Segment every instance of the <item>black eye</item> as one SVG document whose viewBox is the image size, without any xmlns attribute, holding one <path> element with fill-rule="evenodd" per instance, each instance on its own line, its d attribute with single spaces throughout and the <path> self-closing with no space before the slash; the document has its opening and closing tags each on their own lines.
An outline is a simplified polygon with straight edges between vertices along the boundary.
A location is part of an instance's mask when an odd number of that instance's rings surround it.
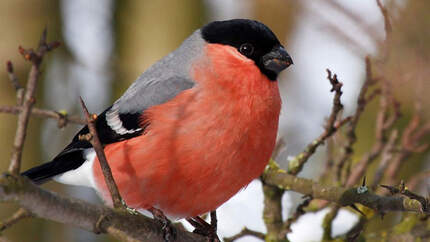
<svg viewBox="0 0 430 242">
<path fill-rule="evenodd" d="M 244 44 L 242 44 L 239 49 L 240 53 L 241 53 L 246 56 L 248 57 L 252 55 L 254 51 L 254 48 L 252 44 L 246 43 Z"/>
</svg>

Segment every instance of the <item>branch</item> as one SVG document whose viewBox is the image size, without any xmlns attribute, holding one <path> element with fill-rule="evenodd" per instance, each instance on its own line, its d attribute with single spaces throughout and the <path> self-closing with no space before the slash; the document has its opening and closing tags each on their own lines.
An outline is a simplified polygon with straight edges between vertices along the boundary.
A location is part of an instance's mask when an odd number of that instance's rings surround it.
<svg viewBox="0 0 430 242">
<path fill-rule="evenodd" d="M 0 201 L 10 201 L 18 204 L 29 211 L 36 216 L 47 219 L 81 228 L 96 233 L 107 233 L 122 241 L 149 241 L 160 242 L 164 241 L 161 226 L 154 220 L 141 215 L 133 215 L 127 212 L 120 210 L 116 210 L 105 206 L 92 204 L 78 199 L 70 198 L 66 198 L 52 192 L 47 191 L 33 184 L 26 177 L 17 177 L 6 174 L 0 177 Z M 206 241 L 206 238 L 197 234 L 185 231 L 177 227 L 176 230 L 176 241 Z"/>
<path fill-rule="evenodd" d="M 386 41 L 388 41 L 392 32 L 391 22 L 389 16 L 387 9 L 383 6 L 380 0 L 376 0 L 376 2 L 383 16 L 384 20 L 384 26 L 386 34 Z"/>
<path fill-rule="evenodd" d="M 239 233 L 233 236 L 229 237 L 227 237 L 223 238 L 224 242 L 232 242 L 245 236 L 253 236 L 258 238 L 262 240 L 266 239 L 265 238 L 265 234 L 264 234 L 260 232 L 249 229 L 245 227 L 239 232 Z"/>
<path fill-rule="evenodd" d="M 339 206 L 335 206 L 331 208 L 329 213 L 327 213 L 324 217 L 322 225 L 323 231 L 323 236 L 322 240 L 325 241 L 329 241 L 333 240 L 332 235 L 331 237 L 333 224 L 332 223 L 333 221 L 337 216 L 340 209 L 340 207 Z"/>
<path fill-rule="evenodd" d="M 420 213 L 423 212 L 430 215 L 430 212 L 423 208 L 427 207 L 419 201 L 408 197 L 381 196 L 376 194 L 369 190 L 366 186 L 362 186 L 348 189 L 343 187 L 339 187 L 327 186 L 308 179 L 296 177 L 277 167 L 277 165 L 272 163 L 263 174 L 263 178 L 266 183 L 277 187 L 284 190 L 291 190 L 303 194 L 311 196 L 315 199 L 322 199 L 328 201 L 333 202 L 342 206 L 350 206 L 358 203 L 382 213 L 389 211 L 412 211 Z"/>
<path fill-rule="evenodd" d="M 351 186 L 358 182 L 359 180 L 364 174 L 368 166 L 380 156 L 387 148 L 389 153 L 394 149 L 386 146 L 394 147 L 397 137 L 396 131 L 392 131 L 390 138 L 387 138 L 387 133 L 401 116 L 400 111 L 399 112 L 400 107 L 399 103 L 396 101 L 391 92 L 391 86 L 389 82 L 384 78 L 380 78 L 382 87 L 382 95 L 380 98 L 380 102 L 375 125 L 376 126 L 375 133 L 376 142 L 374 144 L 370 152 L 365 155 L 364 156 L 353 169 L 353 173 L 349 174 L 346 183 L 346 187 Z M 381 172 L 385 171 L 386 167 L 382 167 Z M 392 112 L 390 115 L 390 108 L 392 108 Z"/>
<path fill-rule="evenodd" d="M 22 101 L 24 89 L 20 84 L 16 75 L 14 71 L 13 65 L 11 61 L 7 61 L 6 66 L 6 68 L 8 75 L 9 78 L 16 91 L 17 103 L 18 105 L 22 105 Z"/>
<path fill-rule="evenodd" d="M 382 179 L 390 161 L 392 160 L 395 149 L 395 141 L 397 140 L 398 132 L 396 129 L 392 131 L 387 143 L 384 147 L 382 151 L 381 158 L 381 162 L 380 160 L 379 165 L 374 175 L 372 186 L 371 184 L 372 189 L 375 189 Z"/>
<path fill-rule="evenodd" d="M 35 108 L 31 108 L 31 115 L 38 116 L 44 118 L 49 118 L 58 120 L 58 126 L 61 128 L 65 127 L 68 123 L 81 124 L 86 124 L 86 121 L 81 119 L 80 117 L 74 116 L 68 116 L 67 113 L 44 109 Z M 19 106 L 0 106 L 0 113 L 19 114 L 23 109 L 23 107 Z"/>
<path fill-rule="evenodd" d="M 300 217 L 306 213 L 304 210 L 305 207 L 309 206 L 310 202 L 314 199 L 310 196 L 306 196 L 306 195 L 302 198 L 306 198 L 297 206 L 296 210 L 293 215 L 289 218 L 288 218 L 284 224 L 284 236 L 288 235 L 287 234 L 287 233 L 292 232 L 291 227 L 292 224 L 297 221 Z"/>
<path fill-rule="evenodd" d="M 97 155 L 104 177 L 107 186 L 109 191 L 112 198 L 114 208 L 123 208 L 124 204 L 120 194 L 117 186 L 115 182 L 110 168 L 105 155 L 103 147 L 98 137 L 97 131 L 95 126 L 95 122 L 97 117 L 98 116 L 94 114 L 90 115 L 84 101 L 80 97 L 80 102 L 85 115 L 90 133 L 78 138 L 89 141 L 93 147 Z"/>
<path fill-rule="evenodd" d="M 282 197 L 284 190 L 274 186 L 268 184 L 262 179 L 263 184 L 264 202 L 263 219 L 267 230 L 265 238 L 266 241 L 285 241 L 285 233 L 283 233 L 284 229 L 282 218 Z"/>
<path fill-rule="evenodd" d="M 26 60 L 31 61 L 32 65 L 28 78 L 26 89 L 22 105 L 22 109 L 18 117 L 16 133 L 13 145 L 14 149 L 11 159 L 9 168 L 9 172 L 15 175 L 19 174 L 21 163 L 22 152 L 26 135 L 29 118 L 31 114 L 31 109 L 35 102 L 35 98 L 34 96 L 37 84 L 38 79 L 40 74 L 40 65 L 46 52 L 51 50 L 59 46 L 59 42 L 46 43 L 46 38 L 47 32 L 44 30 L 41 37 L 37 51 L 35 52 L 31 49 L 24 49 L 21 47 L 19 47 L 19 52 L 23 55 Z M 13 68 L 8 65 L 8 72 L 13 72 Z"/>
<path fill-rule="evenodd" d="M 332 86 L 331 92 L 335 92 L 333 100 L 333 106 L 329 117 L 325 126 L 324 132 L 315 140 L 308 145 L 306 149 L 289 162 L 288 172 L 294 175 L 298 174 L 302 169 L 304 165 L 307 161 L 315 152 L 318 147 L 323 144 L 325 140 L 331 136 L 337 131 L 339 127 L 348 122 L 341 122 L 340 125 L 335 125 L 338 115 L 343 108 L 340 100 L 342 93 L 341 89 L 343 84 L 338 81 L 336 74 L 332 75 L 331 70 L 327 69 L 328 74 L 327 78 Z M 344 120 L 349 120 L 348 118 Z"/>
<path fill-rule="evenodd" d="M 430 170 L 426 170 L 424 171 L 419 173 L 413 176 L 408 182 L 408 187 L 413 190 L 413 189 L 417 188 L 420 183 L 424 181 L 423 180 L 428 178 L 429 176 L 430 178 Z"/>
<path fill-rule="evenodd" d="M 365 224 L 368 222 L 366 217 L 362 216 L 361 216 L 359 221 L 346 233 L 346 237 L 347 241 L 356 241 L 364 230 Z"/>
<path fill-rule="evenodd" d="M 376 83 L 372 76 L 372 68 L 369 56 L 365 57 L 366 71 L 366 78 L 361 88 L 357 101 L 357 106 L 355 112 L 350 121 L 346 129 L 346 133 L 347 139 L 345 144 L 342 149 L 343 153 L 337 162 L 336 168 L 336 172 L 337 180 L 341 181 L 342 175 L 342 170 L 344 166 L 350 158 L 353 153 L 353 149 L 352 147 L 355 143 L 357 139 L 355 132 L 359 120 L 367 104 L 373 99 L 376 94 L 375 92 L 370 95 L 370 97 L 366 98 L 367 90 L 368 92 L 369 87 Z"/>
<path fill-rule="evenodd" d="M 32 215 L 28 210 L 21 208 L 20 208 L 8 219 L 4 222 L 2 222 L 0 228 L 0 233 L 18 222 L 23 219 L 32 217 Z"/>
<path fill-rule="evenodd" d="M 400 167 L 404 161 L 414 153 L 422 153 L 430 149 L 430 144 L 423 142 L 425 137 L 430 134 L 430 122 L 423 124 L 421 120 L 422 118 L 420 112 L 416 111 L 406 127 L 403 132 L 401 139 L 401 144 L 398 151 L 395 156 L 390 163 L 385 173 L 386 181 L 389 184 L 393 184 Z"/>
</svg>

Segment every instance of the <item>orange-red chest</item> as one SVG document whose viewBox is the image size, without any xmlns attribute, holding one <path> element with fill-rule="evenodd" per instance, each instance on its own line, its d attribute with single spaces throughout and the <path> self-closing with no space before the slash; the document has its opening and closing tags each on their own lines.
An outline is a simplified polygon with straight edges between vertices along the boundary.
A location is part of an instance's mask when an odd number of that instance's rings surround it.
<svg viewBox="0 0 430 242">
<path fill-rule="evenodd" d="M 169 102 L 152 107 L 145 111 L 150 124 L 145 134 L 135 138 L 106 146 L 105 151 L 121 194 L 129 206 L 144 209 L 153 206 L 159 208 L 167 214 L 178 217 L 186 217 L 195 216 L 215 209 L 244 187 L 253 179 L 260 175 L 268 161 L 275 144 L 281 103 L 277 83 L 268 80 L 251 61 L 242 56 L 234 48 L 213 44 L 206 45 L 205 53 L 193 66 L 192 77 L 197 82 L 196 86 L 181 93 Z M 109 197 L 97 160 L 94 164 L 94 173 L 97 186 L 107 201 Z"/>
</svg>

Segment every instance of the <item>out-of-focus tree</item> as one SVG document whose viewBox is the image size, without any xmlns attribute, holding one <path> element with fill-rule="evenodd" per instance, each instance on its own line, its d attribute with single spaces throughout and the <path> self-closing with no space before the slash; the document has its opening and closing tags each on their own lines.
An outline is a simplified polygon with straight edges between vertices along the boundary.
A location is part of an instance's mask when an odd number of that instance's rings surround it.
<svg viewBox="0 0 430 242">
<path fill-rule="evenodd" d="M 0 104 L 16 104 L 16 98 L 12 83 L 8 81 L 5 65 L 9 59 L 14 63 L 14 68 L 21 84 L 24 85 L 26 80 L 29 67 L 22 58 L 17 51 L 19 45 L 24 46 L 32 46 L 37 42 L 42 31 L 45 27 L 49 29 L 51 37 L 56 39 L 61 40 L 59 9 L 59 0 L 53 0 L 45 1 L 43 0 L 19 0 L 15 1 L 0 1 L 0 27 L 2 30 L 2 34 L 0 38 Z M 21 228 L 11 228 L 7 233 L 9 238 L 13 241 L 41 241 L 45 239 L 44 233 L 39 233 L 49 227 L 53 227 L 52 234 L 60 235 L 62 231 L 57 225 L 52 226 L 52 223 L 47 223 L 43 220 L 34 220 L 32 221 L 24 221 Z M 36 118 L 30 122 L 28 135 L 23 158 L 24 163 L 30 165 L 36 165 L 41 159 L 41 153 L 40 134 L 41 120 Z M 16 123 L 16 117 L 1 115 L 0 124 L 0 131 L 2 139 L 0 139 L 0 152 L 2 159 L 7 159 L 11 153 L 12 143 L 15 131 Z M 10 204 L 0 206 L 0 214 L 2 217 L 11 215 L 17 206 Z M 6 170 L 8 165 L 7 162 L 1 162 L 0 165 L 1 170 Z M 39 88 L 38 97 L 42 97 L 42 88 Z M 43 104 L 43 98 L 38 99 L 39 104 Z M 40 86 L 43 87 L 43 81 Z"/>
<path fill-rule="evenodd" d="M 267 234 L 245 228 L 242 233 L 226 240 L 231 241 L 243 235 L 250 235 L 269 241 L 285 241 L 293 223 L 309 211 L 321 210 L 329 206 L 331 210 L 323 221 L 324 241 L 335 241 L 378 238 L 399 239 L 425 239 L 430 236 L 425 228 L 428 227 L 429 201 L 424 197 L 409 191 L 403 184 L 396 186 L 402 178 L 414 191 L 428 176 L 428 158 L 430 126 L 428 122 L 430 98 L 424 92 L 430 88 L 428 63 L 430 55 L 428 17 L 427 10 L 430 6 L 428 2 L 407 1 L 404 6 L 397 6 L 394 0 L 387 8 L 380 6 L 385 19 L 387 37 L 385 41 L 374 39 L 379 45 L 379 55 L 366 58 L 366 74 L 358 101 L 358 108 L 353 116 L 342 117 L 341 109 L 342 83 L 329 71 L 329 80 L 334 92 L 333 107 L 322 135 L 309 144 L 304 151 L 292 159 L 287 169 L 282 171 L 272 160 L 263 176 L 265 202 L 264 221 L 267 228 Z M 202 1 L 118 1 L 116 7 L 115 25 L 116 33 L 116 54 L 113 67 L 118 70 L 114 87 L 114 98 L 118 97 L 135 78 L 152 63 L 171 51 L 187 36 L 206 21 L 206 10 Z M 161 228 L 152 220 L 126 214 L 103 207 L 82 203 L 77 204 L 47 193 L 17 177 L 10 183 L 6 175 L 0 181 L 2 195 L 15 198 L 19 204 L 31 209 L 40 216 L 81 227 L 94 232 L 105 232 L 122 239 L 149 238 L 161 239 Z M 44 6 L 39 9 L 30 8 L 28 2 L 16 1 L 13 7 L 18 12 L 4 11 L 8 21 L 13 20 L 14 30 L 10 29 L 10 37 L 19 30 L 30 36 L 31 43 L 21 43 L 30 47 L 38 34 L 32 33 L 44 23 L 58 22 L 58 2 L 42 3 L 35 1 L 34 6 Z M 292 1 L 253 1 L 255 18 L 269 24 L 279 36 L 287 36 L 294 22 L 293 17 L 297 10 Z M 47 228 L 31 219 L 6 231 L 6 236 L 16 241 L 46 240 L 39 235 L 41 230 L 53 231 L 47 240 L 53 241 L 58 235 L 55 226 Z M 317 182 L 297 176 L 317 148 L 324 143 L 328 142 L 328 160 L 325 169 Z M 357 211 L 361 221 L 345 235 L 332 238 L 332 222 L 338 213 L 341 206 L 348 206 Z M 288 220 L 283 221 L 281 196 L 287 190 L 295 191 L 308 196 Z M 0 101 L 13 104 L 15 97 L 11 87 L 2 82 Z M 38 161 L 40 147 L 33 145 L 25 148 L 25 163 Z M 378 216 L 391 211 L 407 210 L 417 212 L 412 214 L 402 213 L 402 218 L 380 221 Z M 27 143 L 38 144 L 39 123 L 31 122 Z M 13 136 L 12 129 L 7 128 L 1 149 L 7 154 Z M 181 230 L 178 226 L 178 235 L 181 239 L 190 238 L 201 241 L 206 239 Z M 21 59 L 12 59 L 15 64 L 17 74 L 24 81 L 22 72 L 25 68 Z M 49 26 L 52 39 L 58 36 L 59 26 Z M 0 127 L 12 127 L 14 119 L 5 119 Z M 4 206 L 0 212 L 5 217 L 11 214 L 4 212 L 17 206 Z M 33 204 L 22 197 L 37 199 L 40 204 Z M 40 208 L 47 204 L 52 205 L 52 212 Z M 14 40 L 5 47 L 0 46 L 7 49 L 20 41 Z M 29 21 L 35 25 L 23 32 Z M 384 189 L 377 187 L 381 183 L 391 185 Z M 397 196 L 387 196 L 387 189 Z M 5 52 L 11 57 L 17 52 Z M 31 21 L 27 18 L 36 18 L 41 21 Z M 362 183 L 364 174 L 369 178 Z M 401 217 L 393 213 L 390 218 Z M 418 212 L 423 212 L 427 216 L 420 216 Z M 69 219 L 75 215 L 79 219 Z M 26 233 L 18 232 L 24 228 Z M 283 146 L 281 141 L 277 148 Z M 5 162 L 3 170 L 7 169 Z"/>
<path fill-rule="evenodd" d="M 195 30 L 205 23 L 206 15 L 206 11 L 202 1 L 197 0 L 177 1 L 137 1 L 128 0 L 117 2 L 115 22 L 116 30 L 116 52 L 117 54 L 114 65 L 117 69 L 117 80 L 114 84 L 116 88 L 115 99 L 146 69 L 152 64 L 175 49 L 188 36 Z"/>
</svg>

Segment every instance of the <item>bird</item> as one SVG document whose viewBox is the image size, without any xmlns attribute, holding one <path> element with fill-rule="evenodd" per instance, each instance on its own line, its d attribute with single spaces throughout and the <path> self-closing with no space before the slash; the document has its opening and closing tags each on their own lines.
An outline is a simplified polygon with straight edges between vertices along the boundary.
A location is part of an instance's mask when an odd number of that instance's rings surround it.
<svg viewBox="0 0 430 242">
<path fill-rule="evenodd" d="M 155 208 L 172 218 L 190 218 L 215 210 L 262 173 L 270 158 L 276 142 L 281 103 L 277 79 L 280 72 L 292 64 L 292 59 L 274 33 L 260 21 L 245 19 L 232 19 L 211 22 L 196 30 L 175 50 L 151 66 L 137 78 L 119 99 L 97 116 L 95 125 L 115 181 L 123 199 L 130 208 L 145 210 Z M 111 197 L 103 176 L 98 159 L 91 144 L 78 136 L 89 133 L 88 126 L 84 126 L 64 149 L 50 161 L 21 173 L 37 185 L 53 180 L 66 184 L 91 187 L 108 205 L 112 205 Z"/>
</svg>

